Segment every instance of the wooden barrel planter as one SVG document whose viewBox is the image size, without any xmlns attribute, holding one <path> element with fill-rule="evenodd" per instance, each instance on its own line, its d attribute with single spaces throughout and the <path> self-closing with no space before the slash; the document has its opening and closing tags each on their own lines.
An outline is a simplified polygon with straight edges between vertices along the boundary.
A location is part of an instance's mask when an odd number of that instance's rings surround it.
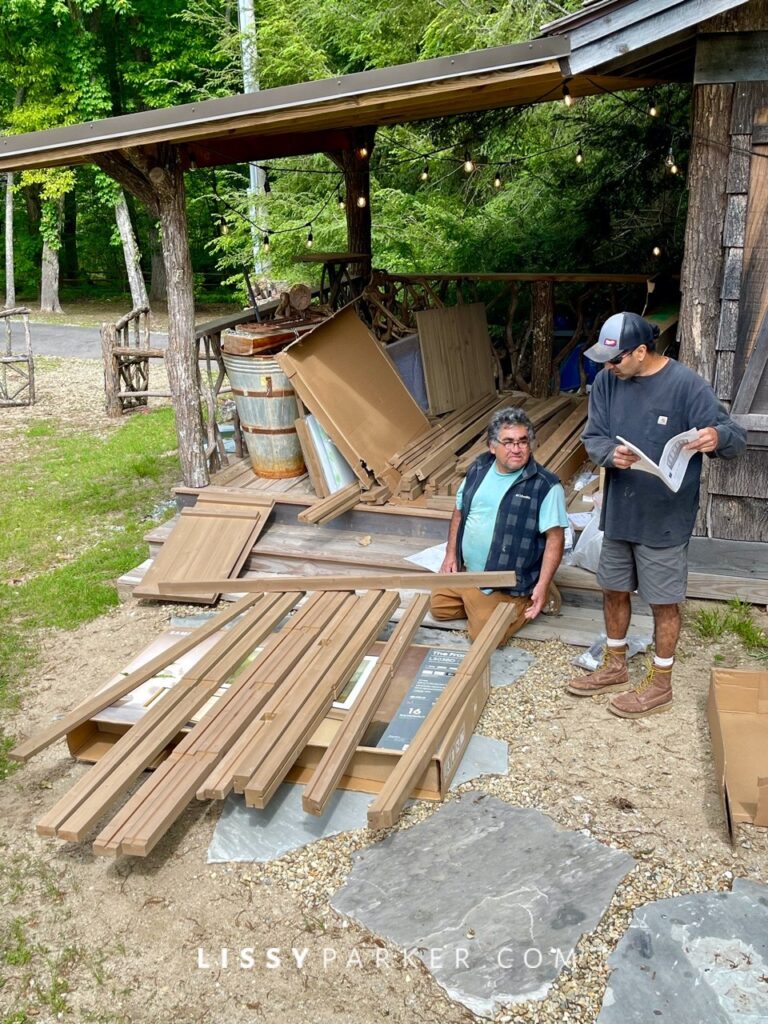
<svg viewBox="0 0 768 1024">
<path fill-rule="evenodd" d="M 288 378 L 272 356 L 237 356 L 224 352 L 223 356 L 253 469 L 259 476 L 276 479 L 300 476 L 306 471 L 295 425 L 299 413 L 294 390 Z"/>
</svg>

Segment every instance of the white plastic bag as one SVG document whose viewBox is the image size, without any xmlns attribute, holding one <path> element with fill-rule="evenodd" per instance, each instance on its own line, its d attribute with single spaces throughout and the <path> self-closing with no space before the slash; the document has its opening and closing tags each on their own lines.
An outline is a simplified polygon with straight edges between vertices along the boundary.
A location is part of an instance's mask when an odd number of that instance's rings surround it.
<svg viewBox="0 0 768 1024">
<path fill-rule="evenodd" d="M 595 509 L 577 541 L 570 556 L 565 561 L 569 565 L 583 568 L 596 574 L 602 543 L 603 533 L 599 528 L 600 511 Z"/>
</svg>

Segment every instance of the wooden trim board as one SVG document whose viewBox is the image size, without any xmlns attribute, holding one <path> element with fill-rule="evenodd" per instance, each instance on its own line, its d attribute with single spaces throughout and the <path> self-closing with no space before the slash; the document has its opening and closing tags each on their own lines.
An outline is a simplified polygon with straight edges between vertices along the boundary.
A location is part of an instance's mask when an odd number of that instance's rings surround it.
<svg viewBox="0 0 768 1024">
<path fill-rule="evenodd" d="M 185 585 L 193 592 L 215 590 L 254 593 L 279 592 L 298 589 L 307 592 L 322 590 L 397 590 L 401 589 L 433 591 L 445 587 L 488 588 L 506 588 L 516 586 L 516 577 L 513 571 L 499 572 L 460 573 L 459 574 L 420 572 L 402 574 L 345 576 L 270 577 L 242 578 L 235 580 L 186 581 Z M 156 596 L 163 596 L 166 587 L 175 587 L 175 581 L 157 584 Z"/>
<path fill-rule="evenodd" d="M 389 685 L 396 669 L 407 650 L 429 607 L 429 597 L 425 595 L 416 595 L 390 637 L 374 671 L 367 681 L 364 689 L 340 726 L 304 791 L 301 805 L 305 811 L 320 817 L 345 771 Z"/>
</svg>

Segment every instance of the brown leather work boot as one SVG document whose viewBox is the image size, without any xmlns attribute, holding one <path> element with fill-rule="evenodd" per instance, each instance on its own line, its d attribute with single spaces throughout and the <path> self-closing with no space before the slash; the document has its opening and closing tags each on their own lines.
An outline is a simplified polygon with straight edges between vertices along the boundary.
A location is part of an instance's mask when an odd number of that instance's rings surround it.
<svg viewBox="0 0 768 1024">
<path fill-rule="evenodd" d="M 625 644 L 623 647 L 606 648 L 601 665 L 597 669 L 582 676 L 571 680 L 565 685 L 568 692 L 578 696 L 591 696 L 597 694 L 611 692 L 622 692 L 629 689 L 629 678 L 626 660 L 627 648 Z"/>
<path fill-rule="evenodd" d="M 671 708 L 673 702 L 671 682 L 672 668 L 661 668 L 650 662 L 645 678 L 635 690 L 611 699 L 608 710 L 620 717 L 633 719 L 665 711 Z"/>
</svg>

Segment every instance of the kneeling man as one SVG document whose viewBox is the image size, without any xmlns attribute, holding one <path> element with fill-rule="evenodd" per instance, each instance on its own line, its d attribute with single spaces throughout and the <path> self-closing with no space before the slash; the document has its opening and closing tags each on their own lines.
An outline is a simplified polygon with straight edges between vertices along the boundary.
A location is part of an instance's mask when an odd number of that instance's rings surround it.
<svg viewBox="0 0 768 1024">
<path fill-rule="evenodd" d="M 469 636 L 475 639 L 498 603 L 515 603 L 517 614 L 502 642 L 506 641 L 528 621 L 535 618 L 546 604 L 550 587 L 564 550 L 564 530 L 568 523 L 563 489 L 557 476 L 537 464 L 532 453 L 534 438 L 533 424 L 521 408 L 507 408 L 495 413 L 489 424 L 487 434 L 489 452 L 482 455 L 471 465 L 457 493 L 455 510 L 450 523 L 446 555 L 440 571 L 449 573 L 515 570 L 517 581 L 515 588 L 486 590 L 462 587 L 457 577 L 457 587 L 433 592 L 430 611 L 435 619 L 445 620 L 467 617 Z"/>
</svg>

